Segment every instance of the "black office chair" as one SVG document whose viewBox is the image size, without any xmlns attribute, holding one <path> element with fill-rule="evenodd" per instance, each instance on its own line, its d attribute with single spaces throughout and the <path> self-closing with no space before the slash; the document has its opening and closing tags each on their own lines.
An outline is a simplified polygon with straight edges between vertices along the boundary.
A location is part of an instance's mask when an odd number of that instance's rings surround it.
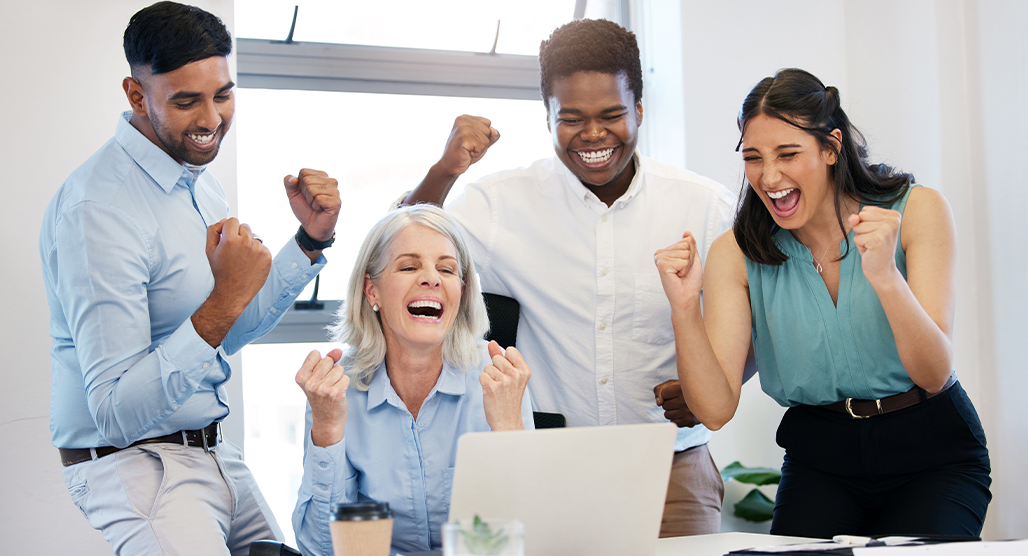
<svg viewBox="0 0 1028 556">
<path fill-rule="evenodd" d="M 277 541 L 265 540 L 256 541 L 250 545 L 249 556 L 302 556 L 302 554 L 289 546 Z"/>
<path fill-rule="evenodd" d="M 501 347 L 505 348 L 516 345 L 517 332 L 520 315 L 520 306 L 518 301 L 510 297 L 489 293 L 483 293 L 490 324 L 490 329 L 485 336 L 486 340 L 496 340 Z M 562 428 L 566 426 L 566 418 L 560 413 L 533 412 L 534 425 L 536 429 L 551 428 Z"/>
</svg>

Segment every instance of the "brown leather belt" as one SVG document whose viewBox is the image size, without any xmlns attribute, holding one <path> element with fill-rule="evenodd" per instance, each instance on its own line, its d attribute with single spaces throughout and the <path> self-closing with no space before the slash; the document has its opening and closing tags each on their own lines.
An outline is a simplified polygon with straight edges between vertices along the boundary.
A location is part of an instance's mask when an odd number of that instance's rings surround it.
<svg viewBox="0 0 1028 556">
<path fill-rule="evenodd" d="M 185 430 L 158 437 L 140 440 L 125 448 L 152 443 L 171 443 L 195 447 L 201 447 L 208 452 L 214 449 L 221 440 L 220 422 L 216 422 L 202 429 L 194 430 Z M 100 458 L 125 449 L 111 446 L 85 449 L 59 449 L 62 463 L 64 467 Z"/>
<path fill-rule="evenodd" d="M 916 405 L 946 391 L 951 384 L 947 384 L 944 388 L 933 395 L 921 388 L 916 386 L 905 392 L 876 400 L 867 400 L 848 398 L 831 404 L 819 406 L 823 408 L 848 414 L 855 419 L 861 419 L 889 413 Z"/>
</svg>

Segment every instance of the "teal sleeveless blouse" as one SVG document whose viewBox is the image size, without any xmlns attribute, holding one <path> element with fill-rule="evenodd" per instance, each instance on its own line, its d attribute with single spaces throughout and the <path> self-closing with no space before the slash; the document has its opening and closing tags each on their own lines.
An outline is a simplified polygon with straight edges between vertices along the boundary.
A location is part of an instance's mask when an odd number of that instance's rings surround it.
<svg viewBox="0 0 1028 556">
<path fill-rule="evenodd" d="M 863 274 L 860 255 L 850 233 L 840 247 L 843 254 L 849 246 L 849 253 L 842 261 L 837 305 L 833 304 L 829 291 L 815 267 L 810 251 L 793 237 L 789 230 L 780 229 L 773 238 L 788 260 L 779 266 L 762 265 L 746 259 L 752 320 L 753 347 L 762 389 L 782 406 L 830 404 L 845 398 L 878 399 L 909 390 L 915 385 L 901 363 L 893 334 L 882 306 L 873 288 Z M 905 279 L 907 275 L 905 254 L 898 240 L 895 255 L 897 267 Z M 903 197 L 889 207 L 902 213 L 913 185 Z"/>
</svg>

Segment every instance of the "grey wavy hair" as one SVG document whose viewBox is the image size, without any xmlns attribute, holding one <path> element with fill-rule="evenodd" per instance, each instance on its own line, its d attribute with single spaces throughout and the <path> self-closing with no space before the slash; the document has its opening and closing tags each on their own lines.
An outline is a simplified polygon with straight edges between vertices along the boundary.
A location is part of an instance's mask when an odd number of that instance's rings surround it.
<svg viewBox="0 0 1028 556">
<path fill-rule="evenodd" d="M 461 371 L 466 371 L 481 361 L 478 342 L 489 329 L 488 317 L 470 251 L 455 221 L 441 208 L 427 203 L 402 207 L 389 213 L 372 228 L 365 239 L 353 268 L 347 292 L 346 303 L 338 309 L 336 323 L 329 327 L 332 338 L 347 345 L 342 359 L 357 390 L 367 390 L 375 372 L 386 356 L 386 344 L 379 316 L 373 309 L 364 294 L 365 275 L 377 283 L 388 262 L 388 249 L 398 234 L 408 226 L 417 224 L 439 232 L 455 246 L 462 293 L 457 315 L 442 345 L 443 360 Z"/>
</svg>

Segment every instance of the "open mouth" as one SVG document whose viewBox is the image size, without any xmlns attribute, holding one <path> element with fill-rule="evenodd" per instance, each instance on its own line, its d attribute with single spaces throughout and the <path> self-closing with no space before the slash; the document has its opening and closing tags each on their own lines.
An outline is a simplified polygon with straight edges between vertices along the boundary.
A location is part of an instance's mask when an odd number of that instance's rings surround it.
<svg viewBox="0 0 1028 556">
<path fill-rule="evenodd" d="M 606 149 L 587 151 L 574 151 L 586 165 L 596 165 L 603 164 L 610 160 L 617 147 L 606 148 Z"/>
<path fill-rule="evenodd" d="M 780 217 L 785 217 L 790 216 L 796 211 L 800 197 L 800 193 L 798 189 L 794 188 L 775 191 L 767 191 L 766 193 L 771 201 L 774 212 Z"/>
<path fill-rule="evenodd" d="M 407 309 L 410 315 L 416 319 L 428 321 L 436 321 L 440 320 L 443 314 L 443 310 L 442 306 L 439 302 L 428 300 L 418 300 L 412 302 L 407 305 Z"/>
<path fill-rule="evenodd" d="M 199 147 L 202 148 L 206 148 L 215 144 L 215 140 L 217 136 L 218 131 L 217 129 L 205 134 L 195 133 L 187 133 L 187 138 Z"/>
</svg>

